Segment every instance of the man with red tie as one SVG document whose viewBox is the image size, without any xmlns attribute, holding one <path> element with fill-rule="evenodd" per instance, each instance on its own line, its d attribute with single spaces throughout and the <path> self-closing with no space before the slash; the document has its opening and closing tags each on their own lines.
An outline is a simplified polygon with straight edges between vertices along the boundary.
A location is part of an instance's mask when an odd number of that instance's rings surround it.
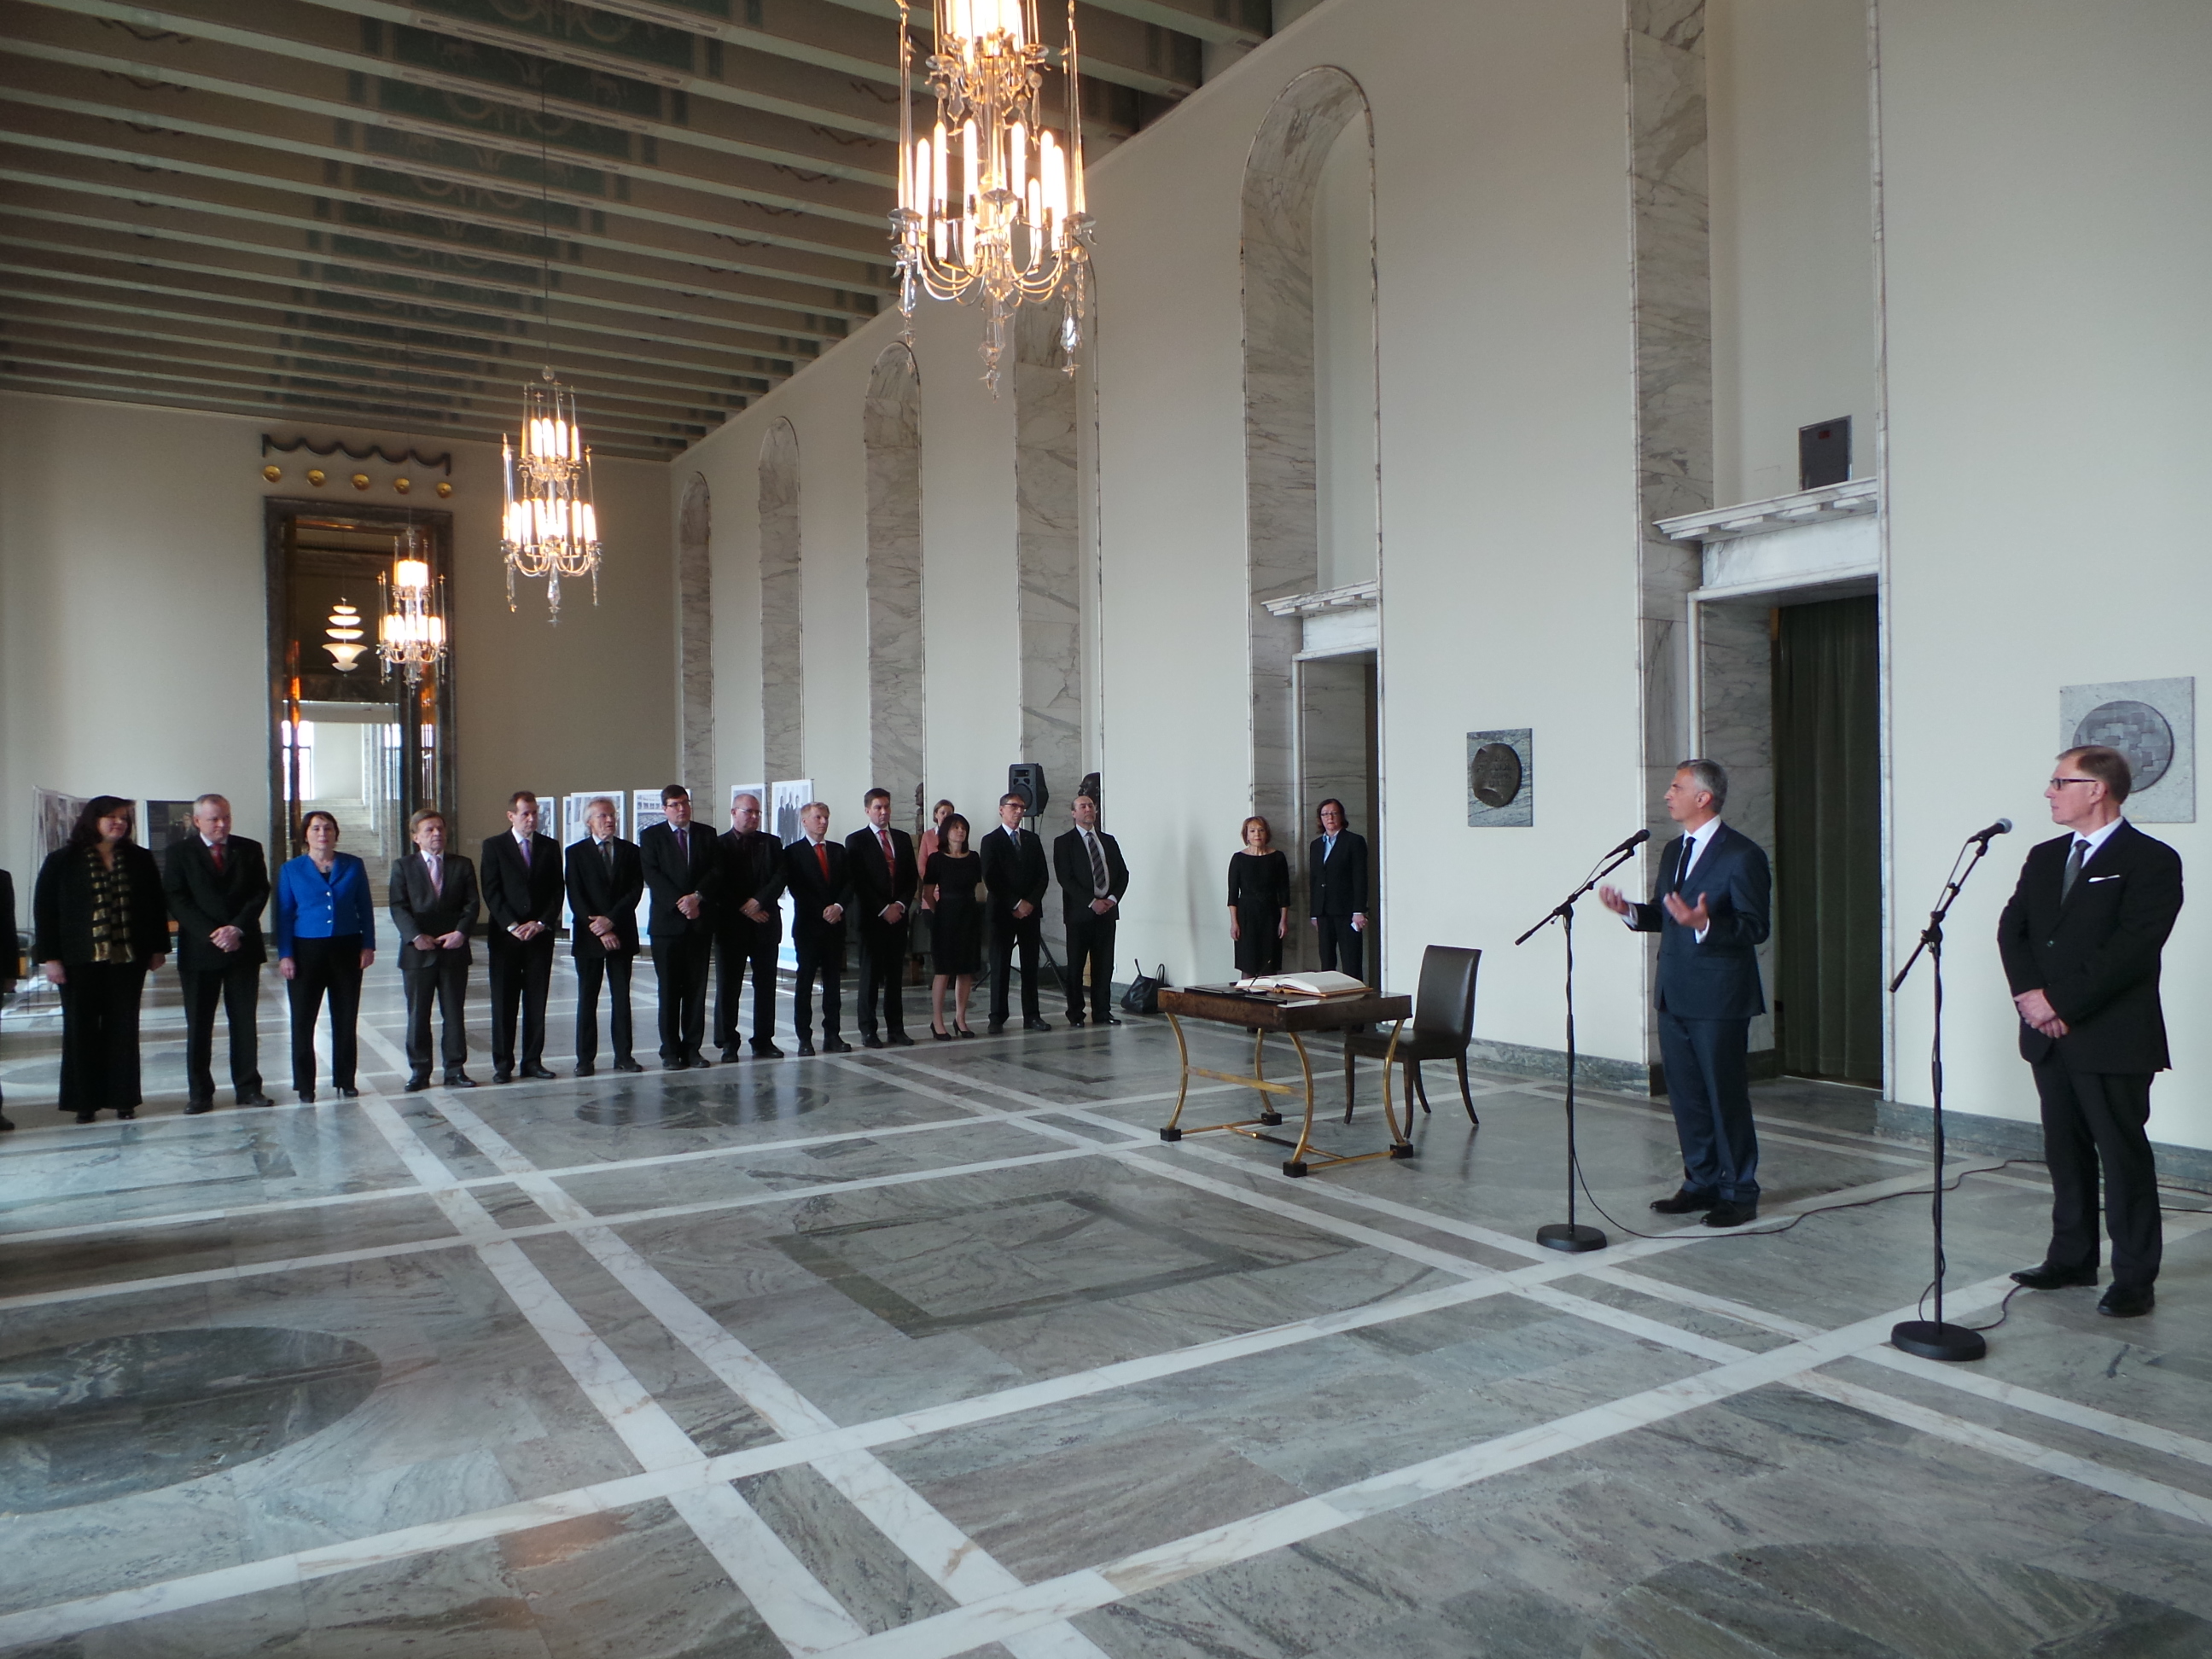
<svg viewBox="0 0 2212 1659">
<path fill-rule="evenodd" d="M 907 954 L 909 910 L 919 880 L 912 838 L 907 832 L 890 827 L 891 796 L 880 787 L 869 790 L 863 800 L 869 825 L 846 838 L 860 948 L 860 1024 L 866 1048 L 914 1045 L 903 1027 L 902 981 Z M 881 1003 L 881 1034 L 878 1029 L 878 1000 Z"/>
<path fill-rule="evenodd" d="M 818 978 L 823 994 L 823 1053 L 849 1053 L 851 1046 L 840 1036 L 840 984 L 844 958 L 846 902 L 850 895 L 849 858 L 847 848 L 827 839 L 830 809 L 817 800 L 800 809 L 801 837 L 785 850 L 785 872 L 794 909 L 793 941 L 797 960 L 793 1018 L 799 1055 L 816 1054 L 811 1031 L 814 987 Z"/>
<path fill-rule="evenodd" d="M 205 1114 L 213 1108 L 212 1036 L 217 1007 L 226 1013 L 229 1036 L 229 1072 L 238 1105 L 270 1106 L 258 1065 L 257 1006 L 266 951 L 260 917 L 272 891 L 260 843 L 231 834 L 232 809 L 224 796 L 210 793 L 198 797 L 191 811 L 195 832 L 167 850 L 163 884 L 171 913 L 179 921 L 178 963 L 186 1013 L 188 1115 Z"/>
<path fill-rule="evenodd" d="M 679 1070 L 713 1064 L 701 1053 L 706 1032 L 708 989 L 712 967 L 715 896 L 720 885 L 720 846 L 711 830 L 691 823 L 691 798 L 684 787 L 671 783 L 661 791 L 665 822 L 646 829 L 639 841 L 644 877 L 651 901 L 647 924 L 658 984 L 660 1055 L 665 1070 Z"/>
</svg>

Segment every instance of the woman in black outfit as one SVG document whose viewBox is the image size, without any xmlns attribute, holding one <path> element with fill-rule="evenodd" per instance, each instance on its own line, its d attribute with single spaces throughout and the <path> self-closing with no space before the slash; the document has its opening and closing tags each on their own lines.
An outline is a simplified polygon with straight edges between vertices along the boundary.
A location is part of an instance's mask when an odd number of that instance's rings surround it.
<svg viewBox="0 0 2212 1659">
<path fill-rule="evenodd" d="M 930 854 L 922 878 L 922 892 L 932 914 L 931 935 L 933 970 L 932 1036 L 939 1040 L 976 1036 L 967 1022 L 967 1010 L 981 956 L 982 908 L 976 896 L 982 876 L 981 857 L 969 849 L 969 825 L 957 812 L 946 816 L 939 825 L 939 848 Z M 948 983 L 957 988 L 954 1030 L 945 1030 L 944 1006 Z"/>
<path fill-rule="evenodd" d="M 66 844 L 45 860 L 33 889 L 34 957 L 60 994 L 64 1020 L 58 1106 L 82 1123 L 92 1122 L 100 1109 L 113 1109 L 119 1119 L 133 1119 L 142 1101 L 139 1042 L 140 1006 L 146 975 L 163 965 L 168 948 L 168 915 L 159 866 L 150 852 L 131 842 L 135 809 L 128 799 L 101 794 L 87 802 Z"/>
<path fill-rule="evenodd" d="M 1265 817 L 1255 816 L 1245 819 L 1242 832 L 1244 846 L 1230 861 L 1228 887 L 1230 924 L 1238 974 L 1246 977 L 1276 974 L 1281 970 L 1282 946 L 1289 915 L 1290 876 L 1286 856 L 1272 847 L 1272 831 Z"/>
</svg>

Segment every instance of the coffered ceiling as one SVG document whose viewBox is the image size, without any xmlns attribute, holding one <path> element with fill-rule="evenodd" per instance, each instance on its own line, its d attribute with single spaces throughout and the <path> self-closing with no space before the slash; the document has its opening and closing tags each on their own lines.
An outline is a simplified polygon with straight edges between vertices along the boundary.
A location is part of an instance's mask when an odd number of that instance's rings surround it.
<svg viewBox="0 0 2212 1659">
<path fill-rule="evenodd" d="M 887 223 L 896 178 L 897 0 L 0 0 L 0 386 L 118 401 L 492 440 L 515 421 L 518 386 L 548 362 L 580 392 L 588 429 L 603 453 L 662 458 L 681 450 L 891 303 Z M 1269 0 L 1087 0 L 1079 6 L 1085 136 L 1094 156 L 1169 111 L 1218 63 L 1267 33 Z"/>
</svg>

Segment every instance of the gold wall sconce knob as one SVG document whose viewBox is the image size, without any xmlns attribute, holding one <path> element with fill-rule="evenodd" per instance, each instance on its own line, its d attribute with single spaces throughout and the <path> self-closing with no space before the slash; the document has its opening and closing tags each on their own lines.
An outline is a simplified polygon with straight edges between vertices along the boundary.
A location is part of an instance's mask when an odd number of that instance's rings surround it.
<svg viewBox="0 0 2212 1659">
<path fill-rule="evenodd" d="M 362 473 L 352 474 L 349 481 L 357 490 L 367 490 L 371 482 L 368 475 Z"/>
<path fill-rule="evenodd" d="M 322 469 L 310 469 L 305 475 L 308 483 L 313 486 L 320 487 L 326 482 L 327 475 Z"/>
<path fill-rule="evenodd" d="M 450 481 L 441 481 L 436 484 L 436 493 L 440 498 L 449 498 L 453 493 L 453 486 Z"/>
<path fill-rule="evenodd" d="M 282 478 L 283 473 L 280 466 L 272 464 L 264 466 L 262 470 L 262 475 L 265 481 L 273 483 L 277 482 Z"/>
<path fill-rule="evenodd" d="M 411 480 L 404 477 L 394 478 L 393 487 L 398 494 L 407 495 L 411 490 Z"/>
</svg>

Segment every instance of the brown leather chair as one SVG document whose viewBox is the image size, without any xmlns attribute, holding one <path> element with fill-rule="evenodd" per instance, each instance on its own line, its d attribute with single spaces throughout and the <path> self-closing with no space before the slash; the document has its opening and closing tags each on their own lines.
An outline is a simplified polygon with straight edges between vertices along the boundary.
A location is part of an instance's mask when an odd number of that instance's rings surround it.
<svg viewBox="0 0 2212 1659">
<path fill-rule="evenodd" d="M 1473 1105 L 1465 1058 L 1472 1039 L 1474 1006 L 1480 950 L 1431 945 L 1425 951 L 1412 1025 L 1401 1037 L 1395 1057 L 1404 1065 L 1407 1110 L 1417 1098 L 1425 1114 L 1430 1109 L 1419 1068 L 1422 1060 L 1454 1060 L 1469 1122 L 1479 1128 L 1480 1121 Z M 1349 1032 L 1345 1040 L 1346 1122 L 1352 1118 L 1355 1060 L 1360 1055 L 1381 1059 L 1389 1051 L 1389 1034 L 1385 1030 Z"/>
</svg>

